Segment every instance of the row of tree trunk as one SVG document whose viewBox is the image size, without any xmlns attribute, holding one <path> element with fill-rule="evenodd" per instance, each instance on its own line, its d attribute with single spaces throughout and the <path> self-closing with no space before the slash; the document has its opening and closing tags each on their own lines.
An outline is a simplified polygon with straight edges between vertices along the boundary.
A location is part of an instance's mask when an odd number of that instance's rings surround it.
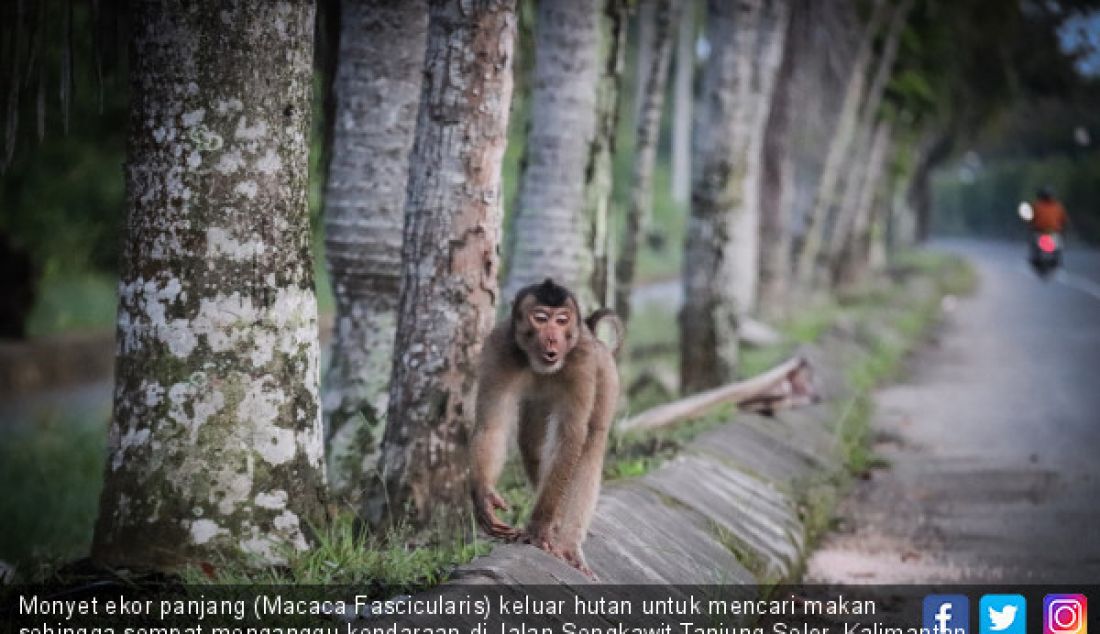
<svg viewBox="0 0 1100 634">
<path fill-rule="evenodd" d="M 858 279 L 896 214 L 882 215 L 894 129 L 879 111 L 911 0 L 877 0 L 868 19 L 859 20 L 852 2 L 819 4 L 808 0 L 708 0 L 702 48 L 697 44 L 694 1 L 642 0 L 644 42 L 639 58 L 631 190 L 622 236 L 611 236 L 612 165 L 629 6 L 627 0 L 541 0 L 537 5 L 530 117 L 507 273 L 501 290 L 501 172 L 512 93 L 512 61 L 517 18 L 515 0 L 342 0 L 331 152 L 325 188 L 325 244 L 338 309 L 331 364 L 322 398 L 306 197 L 314 14 L 311 1 L 229 4 L 217 12 L 195 12 L 179 1 L 135 3 L 125 265 L 120 286 L 118 373 L 107 470 L 93 555 L 107 564 L 169 567 L 229 554 L 276 562 L 311 543 L 308 526 L 322 523 L 326 490 L 359 491 L 366 519 L 409 518 L 419 525 L 464 510 L 477 356 L 503 301 L 522 285 L 550 276 L 574 289 L 587 310 L 613 302 L 627 319 L 636 258 L 648 222 L 660 124 L 671 61 L 675 50 L 673 176 L 676 199 L 691 195 L 684 256 L 681 326 L 682 389 L 691 393 L 734 380 L 740 325 L 754 314 L 782 314 L 797 290 L 834 278 Z M 802 138 L 829 129 L 824 157 Z M 692 97 L 697 50 L 704 50 L 698 94 Z M 831 64 L 827 81 L 813 79 L 819 63 Z"/>
</svg>

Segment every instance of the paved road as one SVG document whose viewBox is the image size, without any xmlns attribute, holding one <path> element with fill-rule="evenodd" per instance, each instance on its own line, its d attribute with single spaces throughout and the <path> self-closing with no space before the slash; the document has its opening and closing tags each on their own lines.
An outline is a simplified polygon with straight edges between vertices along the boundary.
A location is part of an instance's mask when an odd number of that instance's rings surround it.
<svg viewBox="0 0 1100 634">
<path fill-rule="evenodd" d="M 891 463 L 860 484 L 842 508 L 841 527 L 827 538 L 808 566 L 809 579 L 854 583 L 984 581 L 1055 581 L 1071 583 L 1100 580 L 1100 252 L 1069 251 L 1065 273 L 1044 284 L 1024 265 L 1021 245 L 960 241 L 940 242 L 935 246 L 966 255 L 976 267 L 981 281 L 976 294 L 955 303 L 933 341 L 915 356 L 903 383 L 878 392 L 875 426 L 876 451 Z"/>
</svg>

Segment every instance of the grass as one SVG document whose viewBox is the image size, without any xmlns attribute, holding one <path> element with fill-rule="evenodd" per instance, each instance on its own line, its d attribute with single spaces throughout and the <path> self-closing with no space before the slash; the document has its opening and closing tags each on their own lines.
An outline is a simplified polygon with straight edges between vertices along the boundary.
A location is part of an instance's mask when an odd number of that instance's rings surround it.
<svg viewBox="0 0 1100 634">
<path fill-rule="evenodd" d="M 732 419 L 736 410 L 732 405 L 723 405 L 702 416 L 667 428 L 641 432 L 630 432 L 612 435 L 604 465 L 603 475 L 606 480 L 614 480 L 642 476 L 677 454 L 688 442 L 702 433 Z"/>
<path fill-rule="evenodd" d="M 844 404 L 839 415 L 836 431 L 845 465 L 849 473 L 855 476 L 863 476 L 871 469 L 882 466 L 885 462 L 873 453 L 871 445 L 871 423 L 874 411 L 872 391 L 878 386 L 897 377 L 907 356 L 919 343 L 923 335 L 939 317 L 941 296 L 952 294 L 968 294 L 977 286 L 976 272 L 962 258 L 923 251 L 901 253 L 895 262 L 894 276 L 902 283 L 874 289 L 863 298 L 849 298 L 850 309 L 867 325 L 866 332 L 868 339 L 867 351 L 848 371 L 848 380 L 855 394 Z M 923 295 L 911 292 L 905 281 L 914 276 L 932 283 L 934 292 Z"/>
<path fill-rule="evenodd" d="M 812 544 L 833 526 L 834 518 L 834 511 L 839 500 L 843 480 L 835 474 L 818 474 L 794 486 L 793 494 L 799 519 L 802 524 L 808 544 Z"/>
<path fill-rule="evenodd" d="M 829 301 L 798 311 L 774 326 L 783 341 L 774 345 L 755 348 L 743 347 L 740 356 L 740 374 L 744 377 L 755 376 L 775 366 L 790 356 L 800 346 L 818 340 L 824 332 L 834 325 L 842 314 L 836 302 Z"/>
<path fill-rule="evenodd" d="M 0 532 L 0 560 L 15 566 L 20 580 L 46 579 L 62 565 L 89 555 L 106 460 L 107 422 L 82 416 L 47 415 L 31 424 L 0 426 L 0 482 L 5 483 L 0 505 L 3 528 Z M 190 583 L 354 584 L 368 586 L 378 593 L 407 592 L 435 585 L 445 578 L 454 567 L 488 551 L 489 545 L 471 529 L 449 534 L 415 532 L 403 526 L 375 535 L 356 529 L 353 512 L 342 511 L 328 525 L 314 528 L 317 546 L 304 554 L 287 550 L 285 566 L 263 566 L 215 561 L 212 568 L 183 570 L 183 581 Z"/>
<path fill-rule="evenodd" d="M 371 596 L 391 596 L 396 593 L 411 593 L 437 585 L 443 581 L 455 567 L 489 551 L 489 542 L 478 539 L 475 531 L 470 539 L 454 534 L 437 533 L 430 535 L 403 527 L 395 527 L 382 534 L 372 534 L 359 527 L 354 512 L 346 511 L 337 515 L 327 526 L 315 528 L 315 547 L 308 551 L 300 552 L 289 549 L 283 553 L 288 562 L 282 566 L 252 566 L 236 563 L 216 563 L 205 568 L 190 568 L 182 571 L 183 582 L 193 584 L 284 584 L 355 585 Z"/>
<path fill-rule="evenodd" d="M 710 529 L 720 542 L 734 557 L 744 567 L 758 580 L 757 585 L 766 586 L 774 584 L 777 580 L 771 578 L 769 573 L 767 560 L 750 546 L 742 541 L 733 533 L 721 525 L 712 523 Z"/>
</svg>

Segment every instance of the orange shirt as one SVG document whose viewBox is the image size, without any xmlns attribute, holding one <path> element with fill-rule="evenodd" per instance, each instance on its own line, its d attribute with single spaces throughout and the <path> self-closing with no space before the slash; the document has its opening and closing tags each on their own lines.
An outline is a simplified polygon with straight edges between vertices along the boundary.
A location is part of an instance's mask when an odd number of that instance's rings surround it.
<svg viewBox="0 0 1100 634">
<path fill-rule="evenodd" d="M 1046 233 L 1050 232 L 1061 233 L 1064 229 L 1066 221 L 1066 213 L 1062 205 L 1058 201 L 1052 200 L 1045 201 L 1041 200 L 1037 200 L 1032 205 L 1034 214 L 1031 224 L 1033 230 Z"/>
</svg>

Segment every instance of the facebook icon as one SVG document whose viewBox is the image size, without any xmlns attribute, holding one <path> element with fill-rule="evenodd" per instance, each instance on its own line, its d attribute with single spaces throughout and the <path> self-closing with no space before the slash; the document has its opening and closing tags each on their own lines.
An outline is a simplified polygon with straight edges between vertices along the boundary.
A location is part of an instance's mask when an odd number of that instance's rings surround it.
<svg viewBox="0 0 1100 634">
<path fill-rule="evenodd" d="M 922 629 L 929 634 L 969 634 L 969 599 L 963 595 L 928 595 L 923 599 L 922 622 Z"/>
</svg>

